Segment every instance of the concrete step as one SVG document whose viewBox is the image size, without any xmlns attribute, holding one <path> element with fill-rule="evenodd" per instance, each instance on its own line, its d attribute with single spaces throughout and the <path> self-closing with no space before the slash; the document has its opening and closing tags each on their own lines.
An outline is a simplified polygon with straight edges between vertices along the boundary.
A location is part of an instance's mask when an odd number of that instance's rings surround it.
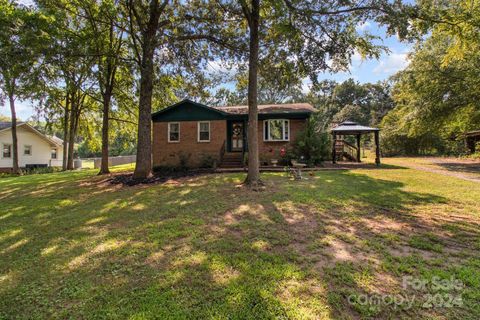
<svg viewBox="0 0 480 320">
<path fill-rule="evenodd" d="M 240 165 L 227 165 L 223 164 L 218 167 L 220 168 L 243 168 L 243 165 L 239 164 Z"/>
<path fill-rule="evenodd" d="M 242 162 L 240 161 L 223 161 L 222 160 L 221 165 L 225 164 L 226 165 L 242 165 Z"/>
</svg>

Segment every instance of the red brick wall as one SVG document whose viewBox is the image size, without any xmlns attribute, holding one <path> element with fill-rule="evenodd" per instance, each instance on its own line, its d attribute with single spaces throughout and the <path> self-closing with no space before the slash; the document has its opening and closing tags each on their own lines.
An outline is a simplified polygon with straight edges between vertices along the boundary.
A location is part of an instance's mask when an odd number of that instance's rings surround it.
<svg viewBox="0 0 480 320">
<path fill-rule="evenodd" d="M 210 142 L 197 142 L 197 121 L 180 121 L 180 142 L 168 142 L 168 122 L 153 122 L 153 166 L 179 166 L 182 154 L 187 160 L 187 165 L 191 167 L 196 167 L 200 166 L 205 158 L 209 156 L 218 160 L 220 150 L 227 137 L 227 131 L 226 121 L 222 120 L 210 121 L 211 131 Z M 263 132 L 264 121 L 259 119 L 258 130 L 259 152 L 261 161 L 267 161 L 280 158 L 280 149 L 283 147 L 289 149 L 300 131 L 304 129 L 307 120 L 290 119 L 290 141 L 272 142 L 264 141 Z"/>
<path fill-rule="evenodd" d="M 290 141 L 277 141 L 279 142 L 264 141 L 264 129 L 263 131 L 264 121 L 260 119 L 258 125 L 259 134 L 258 138 L 259 150 L 260 162 L 267 161 L 271 159 L 280 159 L 280 150 L 283 146 L 286 150 L 290 149 L 298 134 L 300 132 L 305 128 L 306 123 L 306 119 L 290 119 Z"/>
<path fill-rule="evenodd" d="M 226 120 L 210 121 L 210 142 L 198 142 L 198 130 L 197 125 L 198 121 L 180 121 L 180 142 L 168 142 L 168 122 L 153 122 L 153 166 L 178 166 L 182 156 L 186 158 L 188 167 L 196 167 L 200 166 L 206 157 L 211 157 L 218 160 L 220 151 L 224 142 L 227 138 L 226 129 Z"/>
</svg>

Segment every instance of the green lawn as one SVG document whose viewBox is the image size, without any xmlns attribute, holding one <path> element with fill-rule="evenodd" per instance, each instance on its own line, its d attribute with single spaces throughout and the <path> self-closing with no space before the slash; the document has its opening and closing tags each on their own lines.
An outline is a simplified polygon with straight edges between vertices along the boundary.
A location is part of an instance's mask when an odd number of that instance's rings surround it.
<svg viewBox="0 0 480 320">
<path fill-rule="evenodd" d="M 219 174 L 180 179 L 161 184 L 127 187 L 111 184 L 91 170 L 0 179 L 0 319 L 314 319 L 383 318 L 480 319 L 480 184 L 438 174 L 391 166 L 378 169 L 362 169 L 350 171 L 321 171 L 301 182 L 293 181 L 283 174 L 263 174 L 268 191 L 252 192 L 238 185 L 245 178 L 243 174 Z M 402 287 L 405 275 L 430 283 L 438 278 L 459 280 L 464 288 L 436 290 L 431 284 L 425 288 Z M 376 303 L 374 297 L 414 297 L 412 304 Z M 436 302 L 429 306 L 432 296 Z"/>
</svg>

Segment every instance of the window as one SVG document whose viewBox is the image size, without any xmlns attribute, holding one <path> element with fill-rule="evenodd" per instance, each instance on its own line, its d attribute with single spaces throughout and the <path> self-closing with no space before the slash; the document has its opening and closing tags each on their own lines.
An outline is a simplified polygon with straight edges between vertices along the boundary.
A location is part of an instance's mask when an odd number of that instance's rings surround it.
<svg viewBox="0 0 480 320">
<path fill-rule="evenodd" d="M 25 156 L 29 156 L 32 155 L 32 146 L 28 145 L 25 145 L 24 148 L 24 154 Z"/>
<path fill-rule="evenodd" d="M 210 122 L 198 122 L 198 141 L 201 142 L 209 142 L 210 140 Z"/>
<path fill-rule="evenodd" d="M 273 120 L 264 120 L 264 141 L 289 141 L 289 135 L 290 131 L 289 124 L 289 120 L 279 119 Z"/>
<path fill-rule="evenodd" d="M 52 148 L 51 151 L 51 159 L 57 159 L 57 150 L 56 148 Z"/>
<path fill-rule="evenodd" d="M 176 122 L 170 122 L 172 123 L 168 123 L 168 142 L 179 142 L 180 140 L 180 123 Z"/>
<path fill-rule="evenodd" d="M 2 157 L 5 158 L 11 158 L 12 154 L 12 149 L 11 151 L 12 146 L 9 144 L 3 144 L 2 151 Z"/>
</svg>

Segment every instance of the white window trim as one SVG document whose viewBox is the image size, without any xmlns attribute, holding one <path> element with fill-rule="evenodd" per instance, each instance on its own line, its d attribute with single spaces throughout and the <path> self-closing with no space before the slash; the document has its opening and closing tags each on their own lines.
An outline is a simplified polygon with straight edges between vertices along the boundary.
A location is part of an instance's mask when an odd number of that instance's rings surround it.
<svg viewBox="0 0 480 320">
<path fill-rule="evenodd" d="M 12 144 L 8 143 L 2 143 L 1 158 L 4 159 L 12 159 L 13 148 Z M 3 153 L 5 146 L 10 146 L 10 157 L 4 157 L 4 151 Z"/>
<path fill-rule="evenodd" d="M 179 143 L 181 138 L 181 133 L 180 122 L 168 122 L 167 127 L 168 127 L 167 134 L 168 143 Z M 170 140 L 170 125 L 173 124 L 178 124 L 178 140 Z"/>
<path fill-rule="evenodd" d="M 211 125 L 210 121 L 198 121 L 197 124 L 197 142 L 202 143 L 206 143 L 210 142 L 211 138 Z M 209 140 L 200 140 L 200 131 L 201 123 L 208 123 Z"/>
<path fill-rule="evenodd" d="M 51 156 L 51 160 L 58 160 L 58 148 L 51 148 L 51 153 L 50 158 Z M 55 155 L 56 153 L 56 158 L 53 158 L 52 156 L 53 152 L 52 151 L 55 150 L 56 150 Z"/>
<path fill-rule="evenodd" d="M 31 156 L 32 156 L 33 152 L 33 149 L 31 145 L 24 145 L 23 156 L 28 156 L 26 157 Z M 30 154 L 25 154 L 25 149 L 26 147 L 30 147 Z"/>
<path fill-rule="evenodd" d="M 263 121 L 263 141 L 266 142 L 286 142 L 290 141 L 291 132 L 290 127 L 290 120 L 288 119 L 269 119 Z M 266 122 L 268 125 L 269 131 L 270 129 L 270 121 L 272 121 L 273 120 L 278 120 L 282 121 L 283 129 L 283 139 L 278 140 L 274 140 L 270 139 L 270 131 L 267 139 L 265 139 L 266 129 Z M 285 121 L 287 122 L 288 130 L 288 139 L 285 139 Z"/>
</svg>

